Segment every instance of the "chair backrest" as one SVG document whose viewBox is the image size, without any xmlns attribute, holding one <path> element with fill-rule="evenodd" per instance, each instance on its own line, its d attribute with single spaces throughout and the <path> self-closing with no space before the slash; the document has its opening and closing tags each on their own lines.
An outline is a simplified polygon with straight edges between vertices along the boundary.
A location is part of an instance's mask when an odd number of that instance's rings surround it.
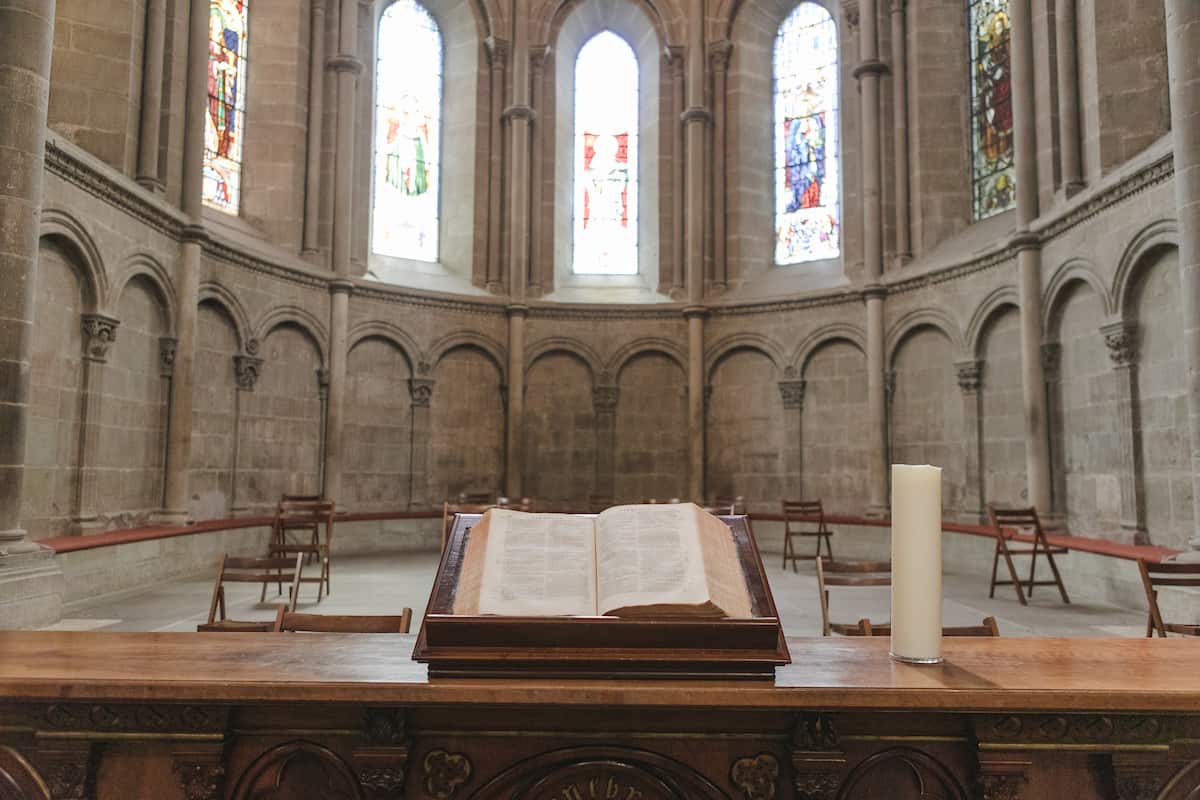
<svg viewBox="0 0 1200 800">
<path fill-rule="evenodd" d="M 534 512 L 534 499 L 530 497 L 523 497 L 515 501 L 507 497 L 498 497 L 496 507 L 525 512 Z"/>
<path fill-rule="evenodd" d="M 275 631 L 275 621 L 239 621 L 225 620 L 211 623 L 201 623 L 196 626 L 197 632 L 271 633 Z"/>
<path fill-rule="evenodd" d="M 867 587 L 891 585 L 891 561 L 834 561 L 818 556 L 816 560 L 816 568 L 823 633 L 824 637 L 831 634 L 831 625 L 828 606 L 829 600 L 828 586 Z M 845 633 L 850 626 L 843 624 L 838 626 L 839 632 Z"/>
<path fill-rule="evenodd" d="M 282 493 L 280 499 L 279 503 L 298 502 L 319 502 L 324 498 L 319 494 L 294 494 Z"/>
<path fill-rule="evenodd" d="M 997 622 L 994 617 L 990 616 L 984 619 L 981 625 L 975 626 L 951 626 L 943 627 L 942 636 L 965 637 L 996 637 L 1000 635 Z M 891 634 L 891 626 L 887 624 L 883 625 L 873 625 L 868 618 L 859 620 L 857 628 L 845 631 L 846 635 L 881 636 L 887 636 Z"/>
<path fill-rule="evenodd" d="M 463 505 L 491 505 L 495 504 L 496 496 L 493 492 L 467 492 L 463 491 L 458 496 L 458 504 Z"/>
<path fill-rule="evenodd" d="M 719 508 L 729 508 L 727 513 L 732 515 L 744 512 L 745 506 L 744 496 L 740 495 L 733 496 L 721 495 L 715 495 L 712 505 Z"/>
<path fill-rule="evenodd" d="M 1137 563 L 1146 594 L 1149 612 L 1150 624 L 1147 636 L 1156 631 L 1163 638 L 1169 630 L 1177 632 L 1200 633 L 1200 625 L 1192 624 L 1172 624 L 1163 620 L 1157 601 L 1157 589 L 1164 586 L 1200 588 L 1200 562 L 1176 562 L 1152 563 L 1139 558 Z"/>
<path fill-rule="evenodd" d="M 1008 508 L 1001 508 L 989 503 L 987 507 L 992 526 L 996 529 L 997 535 L 1003 535 L 1005 528 L 1027 529 L 1032 528 L 1038 533 L 1042 531 L 1038 514 L 1035 507 Z"/>
<path fill-rule="evenodd" d="M 223 555 L 217 573 L 207 622 L 211 624 L 225 620 L 225 602 L 224 583 L 290 583 L 290 592 L 287 606 L 289 610 L 294 610 L 297 599 L 304 554 L 298 552 L 294 557 L 288 556 L 257 558 L 232 557 L 227 554 Z M 218 610 L 220 611 L 220 620 L 216 619 Z"/>
<path fill-rule="evenodd" d="M 823 505 L 821 499 L 811 500 L 791 500 L 783 499 L 781 503 L 785 522 L 801 520 L 813 520 L 823 524 Z"/>
<path fill-rule="evenodd" d="M 338 632 L 361 633 L 408 633 L 411 625 L 412 609 L 405 606 L 401 615 L 333 615 L 311 614 L 289 612 L 282 605 L 279 609 L 272 629 L 277 632 Z"/>
</svg>

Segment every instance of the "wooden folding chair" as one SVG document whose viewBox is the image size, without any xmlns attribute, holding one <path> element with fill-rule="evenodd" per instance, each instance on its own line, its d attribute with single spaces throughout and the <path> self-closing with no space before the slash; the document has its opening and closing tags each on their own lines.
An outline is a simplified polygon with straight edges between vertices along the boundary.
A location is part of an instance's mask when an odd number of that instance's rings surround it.
<svg viewBox="0 0 1200 800">
<path fill-rule="evenodd" d="M 458 496 L 458 504 L 463 505 L 495 505 L 497 494 L 489 492 L 467 492 L 463 491 Z"/>
<path fill-rule="evenodd" d="M 330 569 L 330 556 L 335 506 L 332 501 L 318 499 L 288 500 L 281 499 L 278 505 L 271 542 L 268 548 L 269 555 L 274 556 L 298 553 L 308 558 L 317 560 L 320 566 L 320 576 L 302 578 L 300 582 L 318 582 L 318 602 L 327 594 L 331 594 Z M 292 542 L 287 539 L 287 532 L 296 530 L 312 532 L 308 541 Z M 262 591 L 264 600 L 266 588 L 265 584 Z M 320 536 L 324 527 L 324 541 Z"/>
<path fill-rule="evenodd" d="M 1064 603 L 1070 604 L 1069 597 L 1053 556 L 1069 554 L 1069 548 L 1049 545 L 1035 507 L 1004 509 L 988 503 L 988 511 L 995 537 L 995 547 L 989 597 L 993 597 L 997 585 L 1014 585 L 1020 604 L 1026 605 L 1035 585 L 1057 585 Z M 1011 529 L 1030 530 L 1034 541 L 1028 548 L 1012 549 L 1008 543 L 1013 537 Z M 1012 559 L 1013 555 L 1031 555 L 1029 579 L 1019 578 Z M 1054 576 L 1052 580 L 1035 580 L 1037 558 L 1039 554 L 1044 555 Z M 998 565 L 1001 557 L 1003 557 L 1010 575 L 1010 580 L 997 580 Z"/>
<path fill-rule="evenodd" d="M 209 611 L 207 622 L 197 625 L 197 631 L 204 632 L 218 631 L 237 632 L 273 631 L 273 623 L 269 622 L 231 620 L 227 618 L 224 583 L 260 583 L 264 585 L 273 582 L 286 580 L 289 584 L 288 602 L 280 609 L 294 610 L 303 566 L 303 553 L 297 553 L 292 557 L 242 558 L 223 555 L 218 569 Z"/>
<path fill-rule="evenodd" d="M 942 629 L 942 636 L 975 637 L 996 637 L 1000 635 L 997 622 L 994 617 L 990 616 L 983 619 L 981 626 L 947 626 Z M 856 632 L 845 635 L 878 636 L 889 636 L 891 632 L 891 626 L 887 624 L 881 625 L 873 625 L 867 617 L 859 620 Z"/>
<path fill-rule="evenodd" d="M 278 611 L 272 629 L 276 632 L 337 632 L 360 633 L 409 633 L 411 624 L 412 612 L 411 608 L 405 607 L 401 615 L 359 615 L 353 616 L 294 613 L 281 606 Z"/>
<path fill-rule="evenodd" d="M 1158 604 L 1157 587 L 1166 586 L 1189 587 L 1200 587 L 1200 563 L 1149 563 L 1139 557 L 1137 563 L 1147 598 L 1148 608 L 1147 637 L 1152 638 L 1155 632 L 1161 637 L 1165 638 L 1169 632 L 1189 636 L 1200 636 L 1200 624 L 1164 622 Z"/>
<path fill-rule="evenodd" d="M 823 636 L 830 636 L 832 632 L 844 635 L 859 635 L 859 623 L 832 623 L 829 617 L 829 597 L 828 586 L 858 587 L 891 586 L 891 561 L 852 561 L 838 562 L 818 556 L 816 560 L 816 567 L 822 623 Z"/>
<path fill-rule="evenodd" d="M 801 500 L 781 500 L 785 527 L 782 565 L 785 570 L 790 559 L 795 573 L 797 560 L 820 559 L 821 544 L 824 540 L 829 559 L 833 561 L 830 538 L 833 534 L 827 527 L 824 517 L 822 501 L 818 499 L 809 501 Z M 797 554 L 792 536 L 817 537 L 816 553 L 811 557 Z M 806 523 L 815 525 L 815 527 L 795 527 Z"/>
</svg>

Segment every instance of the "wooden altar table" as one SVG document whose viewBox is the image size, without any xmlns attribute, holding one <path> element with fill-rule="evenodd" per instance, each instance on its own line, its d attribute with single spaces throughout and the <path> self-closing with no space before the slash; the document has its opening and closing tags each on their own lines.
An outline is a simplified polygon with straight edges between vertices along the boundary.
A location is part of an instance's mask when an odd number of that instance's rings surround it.
<svg viewBox="0 0 1200 800">
<path fill-rule="evenodd" d="M 779 670 L 774 683 L 746 681 L 427 679 L 424 667 L 409 660 L 413 636 L 0 632 L 0 798 L 256 799 L 349 798 L 588 800 L 742 800 L 863 798 L 1028 799 L 1181 800 L 1200 797 L 1200 640 L 1010 638 L 946 640 L 946 664 L 929 668 L 891 663 L 886 638 L 788 639 L 794 664 Z"/>
</svg>

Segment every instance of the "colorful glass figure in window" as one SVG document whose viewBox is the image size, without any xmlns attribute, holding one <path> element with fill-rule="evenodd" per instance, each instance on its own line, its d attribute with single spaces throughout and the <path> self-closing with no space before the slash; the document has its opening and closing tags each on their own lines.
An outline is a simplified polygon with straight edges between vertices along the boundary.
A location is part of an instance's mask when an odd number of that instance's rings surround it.
<svg viewBox="0 0 1200 800">
<path fill-rule="evenodd" d="M 578 274 L 636 274 L 638 270 L 638 63 L 634 53 L 624 39 L 606 30 L 590 39 L 579 52 L 575 68 L 575 174 L 573 271 Z"/>
<path fill-rule="evenodd" d="M 208 112 L 206 116 L 203 197 L 206 204 L 233 214 L 239 210 L 245 112 L 246 62 L 248 23 L 248 0 L 210 0 L 208 79 Z"/>
<path fill-rule="evenodd" d="M 971 44 L 972 153 L 973 208 L 975 219 L 982 219 L 1012 208 L 1015 204 L 1015 173 L 1013 155 L 1013 122 L 1011 96 L 1011 74 L 1009 49 L 1010 21 L 1008 0 L 971 0 L 969 9 Z"/>
<path fill-rule="evenodd" d="M 835 258 L 840 254 L 840 195 L 838 97 L 838 50 L 837 27 L 828 11 L 814 2 L 801 2 L 782 23 L 776 35 L 774 53 L 776 202 L 775 221 L 775 262 L 781 265 Z"/>
<path fill-rule="evenodd" d="M 379 28 L 376 85 L 374 195 L 372 222 L 372 250 L 377 254 L 434 263 L 438 258 L 440 120 L 441 113 L 442 41 L 437 24 L 427 10 L 415 0 L 397 0 L 383 13 Z"/>
</svg>

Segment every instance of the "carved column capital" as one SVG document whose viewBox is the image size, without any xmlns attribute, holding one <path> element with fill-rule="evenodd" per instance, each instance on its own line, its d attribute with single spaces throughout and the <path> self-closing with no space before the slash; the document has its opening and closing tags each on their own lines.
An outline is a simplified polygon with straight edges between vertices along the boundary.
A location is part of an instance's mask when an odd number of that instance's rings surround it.
<svg viewBox="0 0 1200 800">
<path fill-rule="evenodd" d="M 733 46 L 731 42 L 727 40 L 720 40 L 709 43 L 707 53 L 710 69 L 715 73 L 719 72 L 722 73 L 727 70 Z"/>
<path fill-rule="evenodd" d="M 329 368 L 317 368 L 316 375 L 317 380 L 319 397 L 323 400 L 327 399 L 329 391 L 330 382 L 331 380 Z"/>
<path fill-rule="evenodd" d="M 853 31 L 859 27 L 860 20 L 858 0 L 842 0 L 841 4 L 842 18 Z"/>
<path fill-rule="evenodd" d="M 903 14 L 906 10 L 907 0 L 891 0 L 890 7 L 890 13 L 894 15 L 897 14 Z"/>
<path fill-rule="evenodd" d="M 795 410 L 803 409 L 805 399 L 806 381 L 802 379 L 779 381 L 779 387 L 781 392 L 784 409 Z"/>
<path fill-rule="evenodd" d="M 685 59 L 685 51 L 683 47 L 675 46 L 671 46 L 664 49 L 663 54 L 664 65 L 669 68 L 671 78 L 677 80 L 684 80 L 686 66 Z"/>
<path fill-rule="evenodd" d="M 714 389 L 713 385 L 705 385 L 703 388 L 703 398 L 702 400 L 704 412 L 707 416 L 710 407 Z"/>
<path fill-rule="evenodd" d="M 1122 321 L 1102 326 L 1100 330 L 1104 338 L 1110 357 L 1115 368 L 1124 369 L 1135 365 L 1137 360 L 1137 328 L 1136 323 Z"/>
<path fill-rule="evenodd" d="M 958 386 L 965 393 L 974 393 L 980 391 L 983 366 L 982 360 L 969 360 L 956 363 Z"/>
<path fill-rule="evenodd" d="M 81 316 L 83 336 L 84 356 L 87 360 L 102 363 L 106 361 L 109 348 L 115 340 L 116 331 L 120 323 L 117 319 L 98 313 L 86 313 Z"/>
<path fill-rule="evenodd" d="M 327 59 L 326 64 L 327 68 L 337 73 L 349 73 L 356 76 L 362 73 L 364 69 L 364 65 L 362 61 L 353 55 L 345 54 L 338 54 Z"/>
<path fill-rule="evenodd" d="M 172 377 L 173 373 L 177 350 L 177 340 L 173 337 L 160 337 L 159 342 L 159 356 L 160 376 L 166 378 Z"/>
<path fill-rule="evenodd" d="M 1057 342 L 1046 342 L 1041 345 L 1041 358 L 1044 380 L 1048 382 L 1057 382 L 1060 378 L 1062 345 Z"/>
<path fill-rule="evenodd" d="M 894 399 L 896 391 L 897 378 L 897 374 L 895 370 L 885 370 L 884 375 L 884 389 L 886 401 L 890 404 Z"/>
<path fill-rule="evenodd" d="M 431 399 L 435 381 L 430 378 L 410 378 L 409 384 L 412 408 L 429 408 L 431 404 Z"/>
<path fill-rule="evenodd" d="M 611 412 L 615 411 L 619 397 L 619 388 L 615 385 L 599 385 L 594 388 L 593 393 L 594 406 L 597 413 L 604 412 Z"/>
<path fill-rule="evenodd" d="M 238 389 L 249 392 L 254 391 L 258 379 L 260 375 L 263 359 L 248 355 L 234 355 L 234 362 L 235 378 Z"/>
<path fill-rule="evenodd" d="M 495 37 L 488 37 L 484 40 L 484 44 L 487 51 L 490 65 L 494 68 L 506 66 L 510 52 L 509 41 Z"/>
<path fill-rule="evenodd" d="M 529 48 L 529 62 L 532 75 L 537 76 L 541 76 L 544 72 L 545 66 L 551 52 L 551 47 L 547 45 L 537 45 Z"/>
</svg>

